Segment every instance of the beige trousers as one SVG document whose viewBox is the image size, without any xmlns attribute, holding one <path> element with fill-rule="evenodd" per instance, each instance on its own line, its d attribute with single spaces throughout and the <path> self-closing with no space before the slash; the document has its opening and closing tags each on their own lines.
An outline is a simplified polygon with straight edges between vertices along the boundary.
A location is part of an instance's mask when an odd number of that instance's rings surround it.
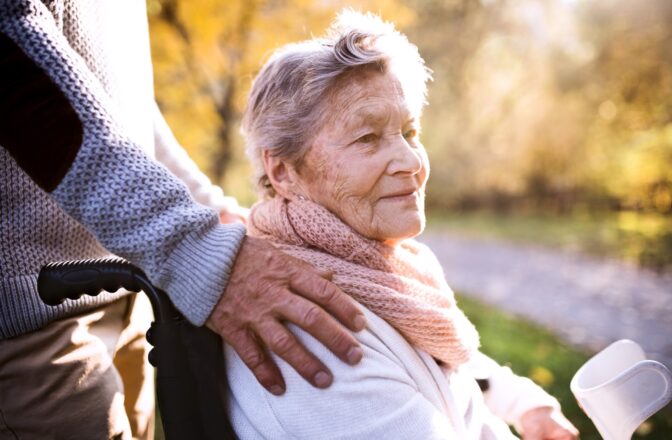
<svg viewBox="0 0 672 440">
<path fill-rule="evenodd" d="M 143 337 L 153 318 L 149 302 L 144 294 L 131 294 L 113 303 L 85 314 L 57 321 L 38 331 L 0 342 L 0 440 L 132 439 L 152 439 L 154 427 L 154 372 L 147 360 L 148 345 Z"/>
</svg>

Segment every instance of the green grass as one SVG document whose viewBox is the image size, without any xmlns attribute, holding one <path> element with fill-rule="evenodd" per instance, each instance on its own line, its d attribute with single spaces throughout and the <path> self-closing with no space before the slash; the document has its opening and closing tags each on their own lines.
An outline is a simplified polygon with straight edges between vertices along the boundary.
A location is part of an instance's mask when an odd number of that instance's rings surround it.
<svg viewBox="0 0 672 440">
<path fill-rule="evenodd" d="M 530 243 L 570 250 L 574 250 L 594 255 L 611 257 L 632 262 L 658 270 L 664 270 L 672 268 L 672 216 L 626 212 L 603 214 L 578 213 L 573 215 L 561 216 L 522 214 L 518 213 L 503 215 L 487 212 L 454 213 L 442 211 L 434 211 L 429 214 L 428 227 L 430 231 L 449 231 L 471 236 L 501 239 L 508 241 L 522 243 Z"/>
<path fill-rule="evenodd" d="M 597 440 L 601 438 L 591 422 L 578 406 L 570 390 L 569 385 L 572 377 L 582 364 L 588 360 L 591 354 L 578 351 L 563 343 L 545 329 L 460 295 L 458 301 L 459 305 L 477 327 L 481 336 L 482 351 L 503 365 L 508 365 L 519 375 L 530 377 L 560 401 L 564 413 L 580 431 L 582 440 Z M 672 438 L 672 404 L 668 406 L 640 427 L 633 439 L 660 440 Z"/>
</svg>

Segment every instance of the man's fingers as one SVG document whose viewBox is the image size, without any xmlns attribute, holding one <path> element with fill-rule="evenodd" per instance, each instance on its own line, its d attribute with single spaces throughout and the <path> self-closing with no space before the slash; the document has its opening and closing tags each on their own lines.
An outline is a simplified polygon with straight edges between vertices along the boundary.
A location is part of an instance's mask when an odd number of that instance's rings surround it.
<svg viewBox="0 0 672 440">
<path fill-rule="evenodd" d="M 316 268 L 316 273 L 321 277 L 329 281 L 332 281 L 334 273 L 330 270 L 317 270 Z"/>
<path fill-rule="evenodd" d="M 320 269 L 315 267 L 309 263 L 300 259 L 293 257 L 289 257 L 289 261 L 294 264 L 295 268 L 302 272 L 305 272 L 317 274 L 320 277 L 329 281 L 331 281 L 333 277 L 334 273 L 332 270 L 326 269 Z"/>
<path fill-rule="evenodd" d="M 358 343 L 351 333 L 342 327 L 332 316 L 315 304 L 299 296 L 292 296 L 290 302 L 284 304 L 281 309 L 276 310 L 276 314 L 280 315 L 284 319 L 292 322 L 300 327 L 324 344 L 327 348 L 345 362 L 353 365 L 357 363 L 361 360 L 363 352 Z"/>
<path fill-rule="evenodd" d="M 305 379 L 316 387 L 321 388 L 326 388 L 332 383 L 333 377 L 328 368 L 306 349 L 294 335 L 283 325 L 277 321 L 273 320 L 266 320 L 263 325 L 257 329 L 259 336 L 268 347 L 273 352 L 282 358 L 290 365 Z"/>
<path fill-rule="evenodd" d="M 356 341 L 342 324 L 355 331 L 360 331 L 366 326 L 366 320 L 357 303 L 327 279 L 332 275 L 327 271 L 317 271 L 307 263 L 284 254 L 265 241 L 254 237 L 246 237 L 238 253 L 224 293 L 208 319 L 207 326 L 215 329 L 238 353 L 264 387 L 275 393 L 273 386 L 285 387 L 277 367 L 264 349 L 275 352 L 285 360 L 307 380 L 318 387 L 327 387 L 332 381 L 331 373 L 312 353 L 308 352 L 278 319 L 288 319 L 301 327 L 321 341 L 340 358 L 350 363 L 355 363 L 362 357 Z M 291 312 L 289 304 L 303 305 L 298 309 Z"/>
<path fill-rule="evenodd" d="M 290 281 L 290 287 L 294 292 L 315 303 L 320 305 L 320 306 L 353 331 L 360 331 L 364 329 L 366 325 L 366 319 L 357 304 L 356 301 L 342 291 L 334 284 L 323 278 L 313 271 L 303 270 L 293 272 Z M 312 334 L 312 330 L 308 331 Z"/>
<path fill-rule="evenodd" d="M 281 374 L 275 362 L 268 356 L 255 337 L 248 330 L 241 330 L 231 335 L 227 341 L 235 350 L 246 365 L 253 373 L 260 384 L 270 392 L 275 395 L 280 395 L 284 393 L 286 388 Z"/>
</svg>

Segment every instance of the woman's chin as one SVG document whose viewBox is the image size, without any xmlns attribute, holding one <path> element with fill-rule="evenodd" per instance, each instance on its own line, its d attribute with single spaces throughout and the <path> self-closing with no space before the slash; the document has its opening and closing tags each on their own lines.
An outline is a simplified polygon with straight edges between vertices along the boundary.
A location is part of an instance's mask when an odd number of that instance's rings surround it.
<svg viewBox="0 0 672 440">
<path fill-rule="evenodd" d="M 420 214 L 407 218 L 403 218 L 408 216 L 402 216 L 395 219 L 394 217 L 390 218 L 390 221 L 395 223 L 390 224 L 381 235 L 384 242 L 390 244 L 395 244 L 403 240 L 416 237 L 424 231 L 425 225 L 425 218 L 424 214 Z"/>
</svg>

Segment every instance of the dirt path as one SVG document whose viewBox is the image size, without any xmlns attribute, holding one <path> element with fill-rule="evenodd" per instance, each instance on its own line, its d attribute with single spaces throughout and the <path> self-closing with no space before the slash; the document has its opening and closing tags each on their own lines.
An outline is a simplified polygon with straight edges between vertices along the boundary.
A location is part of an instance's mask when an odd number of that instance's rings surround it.
<svg viewBox="0 0 672 440">
<path fill-rule="evenodd" d="M 436 253 L 444 268 L 448 282 L 457 291 L 528 319 L 545 326 L 573 345 L 597 351 L 614 341 L 624 338 L 632 339 L 640 344 L 651 358 L 662 362 L 672 369 L 672 274 L 661 275 L 620 262 L 601 260 L 577 254 L 537 247 L 515 245 L 501 242 L 468 238 L 450 234 L 428 232 L 421 237 Z"/>
</svg>

